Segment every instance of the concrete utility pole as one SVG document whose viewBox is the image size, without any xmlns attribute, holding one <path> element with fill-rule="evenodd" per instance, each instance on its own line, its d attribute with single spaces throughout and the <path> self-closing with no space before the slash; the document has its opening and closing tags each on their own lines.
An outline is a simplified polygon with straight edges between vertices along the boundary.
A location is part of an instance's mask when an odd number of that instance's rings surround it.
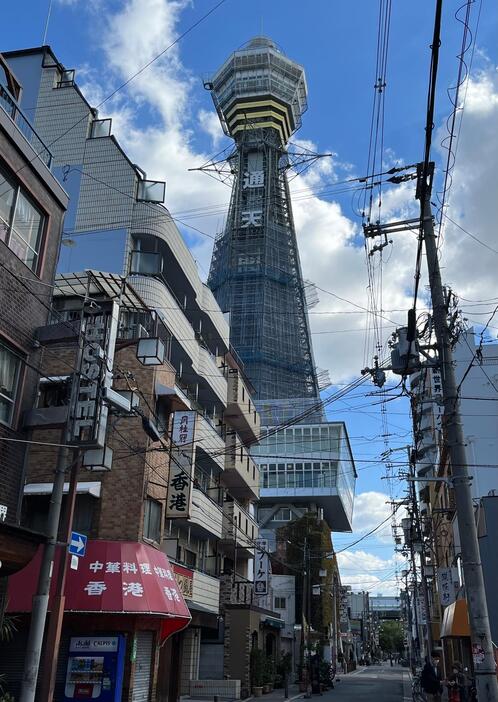
<svg viewBox="0 0 498 702">
<path fill-rule="evenodd" d="M 47 541 L 44 547 L 36 594 L 33 598 L 32 610 L 21 689 L 20 702 L 33 702 L 35 697 L 48 605 L 51 580 L 57 542 L 65 478 L 68 460 L 68 449 L 64 445 L 59 450 L 48 517 L 48 522 L 46 531 Z M 61 433 L 61 444 L 66 444 L 66 427 Z"/>
<path fill-rule="evenodd" d="M 441 278 L 435 234 L 430 202 L 434 164 L 430 162 L 428 172 L 424 173 L 423 163 L 417 166 L 417 197 L 420 201 L 421 215 L 433 310 L 433 318 L 442 378 L 444 413 L 444 427 L 450 458 L 457 517 L 461 546 L 462 562 L 469 616 L 478 702 L 498 702 L 498 685 L 484 584 L 468 470 L 460 412 L 460 405 L 455 377 L 453 354 L 447 319 L 447 313 Z"/>
</svg>

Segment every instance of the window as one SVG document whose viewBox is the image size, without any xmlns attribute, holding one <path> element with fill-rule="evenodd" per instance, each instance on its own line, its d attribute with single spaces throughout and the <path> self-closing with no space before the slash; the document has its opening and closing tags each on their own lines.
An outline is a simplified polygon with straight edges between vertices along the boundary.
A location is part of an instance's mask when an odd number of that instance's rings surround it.
<svg viewBox="0 0 498 702">
<path fill-rule="evenodd" d="M 290 508 L 279 508 L 275 513 L 272 518 L 272 521 L 291 521 L 292 517 L 291 511 Z"/>
<path fill-rule="evenodd" d="M 274 599 L 274 608 L 277 609 L 286 609 L 286 598 L 284 597 L 280 597 L 276 596 Z"/>
<path fill-rule="evenodd" d="M 75 73 L 75 69 L 67 69 L 61 71 L 60 75 L 60 79 L 57 84 L 57 88 L 70 87 L 74 85 Z"/>
<path fill-rule="evenodd" d="M 144 512 L 144 530 L 143 534 L 145 538 L 159 543 L 161 536 L 161 513 L 162 511 L 160 503 L 150 498 L 146 498 Z"/>
<path fill-rule="evenodd" d="M 0 239 L 5 242 L 14 253 L 32 270 L 36 270 L 39 254 L 41 240 L 44 224 L 44 216 L 36 207 L 25 192 L 12 180 L 8 178 L 0 171 Z"/>
<path fill-rule="evenodd" d="M 184 548 L 185 565 L 191 568 L 196 568 L 197 562 L 197 554 L 191 550 Z"/>
<path fill-rule="evenodd" d="M 0 341 L 0 422 L 11 425 L 13 416 L 20 371 L 21 359 L 7 346 Z"/>
<path fill-rule="evenodd" d="M 111 119 L 96 119 L 91 123 L 90 138 L 94 138 L 107 137 L 111 135 L 112 121 Z"/>
</svg>

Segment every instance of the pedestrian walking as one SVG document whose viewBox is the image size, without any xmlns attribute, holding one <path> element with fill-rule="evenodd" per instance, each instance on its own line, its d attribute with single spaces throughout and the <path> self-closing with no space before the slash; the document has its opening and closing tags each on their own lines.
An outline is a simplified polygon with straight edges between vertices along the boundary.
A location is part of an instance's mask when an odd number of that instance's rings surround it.
<svg viewBox="0 0 498 702">
<path fill-rule="evenodd" d="M 464 672 L 462 664 L 458 661 L 452 663 L 452 672 L 447 681 L 448 691 L 448 698 L 449 702 L 467 702 L 468 698 L 467 689 L 467 679 Z"/>
<path fill-rule="evenodd" d="M 440 667 L 440 654 L 436 651 L 432 651 L 429 657 L 428 656 L 421 675 L 420 683 L 423 690 L 428 695 L 428 702 L 441 702 L 441 697 L 443 690 Z"/>
</svg>

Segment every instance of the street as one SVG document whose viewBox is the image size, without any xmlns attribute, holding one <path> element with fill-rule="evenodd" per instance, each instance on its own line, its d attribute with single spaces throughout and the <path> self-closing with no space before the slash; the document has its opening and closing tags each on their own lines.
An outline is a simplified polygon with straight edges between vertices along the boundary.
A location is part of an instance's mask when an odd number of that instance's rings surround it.
<svg viewBox="0 0 498 702">
<path fill-rule="evenodd" d="M 343 700 L 359 702 L 366 702 L 371 699 L 377 702 L 401 702 L 403 698 L 403 679 L 408 680 L 408 669 L 397 666 L 392 667 L 388 664 L 360 668 L 352 673 L 338 676 L 339 681 L 335 685 L 334 689 L 324 693 L 323 697 L 326 702 L 338 702 Z"/>
</svg>

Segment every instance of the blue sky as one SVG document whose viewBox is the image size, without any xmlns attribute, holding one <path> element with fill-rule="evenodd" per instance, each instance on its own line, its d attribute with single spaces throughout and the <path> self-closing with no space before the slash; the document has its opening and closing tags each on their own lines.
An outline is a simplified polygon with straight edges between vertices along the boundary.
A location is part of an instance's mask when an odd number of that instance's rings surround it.
<svg viewBox="0 0 498 702">
<path fill-rule="evenodd" d="M 378 2 L 370 0 L 342 3 L 335 0 L 281 0 L 244 2 L 228 0 L 170 51 L 100 109 L 101 116 L 113 116 L 113 132 L 134 160 L 147 170 L 149 177 L 167 181 L 166 205 L 183 220 L 210 236 L 203 236 L 181 226 L 204 275 L 208 269 L 213 236 L 223 225 L 223 207 L 228 199 L 228 190 L 205 176 L 187 172 L 229 143 L 219 130 L 209 94 L 202 88 L 202 77 L 214 71 L 232 51 L 260 32 L 272 37 L 284 52 L 306 68 L 310 106 L 303 118 L 303 126 L 293 139 L 334 155 L 294 182 L 296 221 L 304 274 L 319 286 L 320 303 L 310 313 L 317 365 L 329 369 L 335 391 L 373 360 L 373 335 L 364 331 L 373 322 L 358 307 L 368 307 L 366 268 L 359 220 L 351 207 L 351 194 L 320 194 L 331 182 L 365 174 L 373 93 L 377 32 Z M 209 9 L 216 0 L 53 0 L 47 40 L 64 66 L 77 69 L 77 81 L 94 105 L 158 53 Z M 448 211 L 453 220 L 492 245 L 495 216 L 496 168 L 498 146 L 497 3 L 484 0 L 471 7 L 471 26 L 474 32 L 479 11 L 480 20 Z M 434 1 L 410 2 L 393 2 L 385 99 L 384 164 L 415 163 L 422 158 Z M 384 467 L 376 462 L 386 447 L 379 399 L 368 394 L 377 390 L 369 383 L 330 407 L 330 418 L 347 421 L 359 472 L 354 535 L 335 535 L 334 542 L 340 548 L 380 522 L 388 513 L 387 498 L 404 490 L 400 481 L 386 481 Z M 495 280 L 496 263 L 485 249 L 448 224 L 442 254 L 443 275 L 466 300 L 481 300 L 497 294 Z M 405 233 L 390 248 L 383 263 L 383 295 L 376 301 L 390 320 L 404 322 L 405 312 L 410 303 L 415 255 L 415 238 Z M 361 543 L 340 560 L 344 579 L 388 593 L 395 585 L 390 577 L 395 566 L 388 531 Z M 463 26 L 453 16 L 462 2 L 445 0 L 433 156 L 442 165 L 444 122 L 452 108 L 445 90 L 455 82 Z M 41 44 L 49 0 L 19 0 L 2 8 L 2 51 Z M 407 401 L 403 399 L 385 404 L 390 448 L 405 446 L 410 440 Z M 402 218 L 414 211 L 413 185 L 393 187 L 383 198 L 383 218 Z M 195 218 L 187 210 L 221 205 L 216 215 Z M 487 310 L 465 302 L 469 319 Z M 379 332 L 384 346 L 393 327 L 387 321 Z M 469 256 L 479 276 L 469 276 Z M 405 455 L 397 452 L 394 460 L 401 461 Z"/>
</svg>

